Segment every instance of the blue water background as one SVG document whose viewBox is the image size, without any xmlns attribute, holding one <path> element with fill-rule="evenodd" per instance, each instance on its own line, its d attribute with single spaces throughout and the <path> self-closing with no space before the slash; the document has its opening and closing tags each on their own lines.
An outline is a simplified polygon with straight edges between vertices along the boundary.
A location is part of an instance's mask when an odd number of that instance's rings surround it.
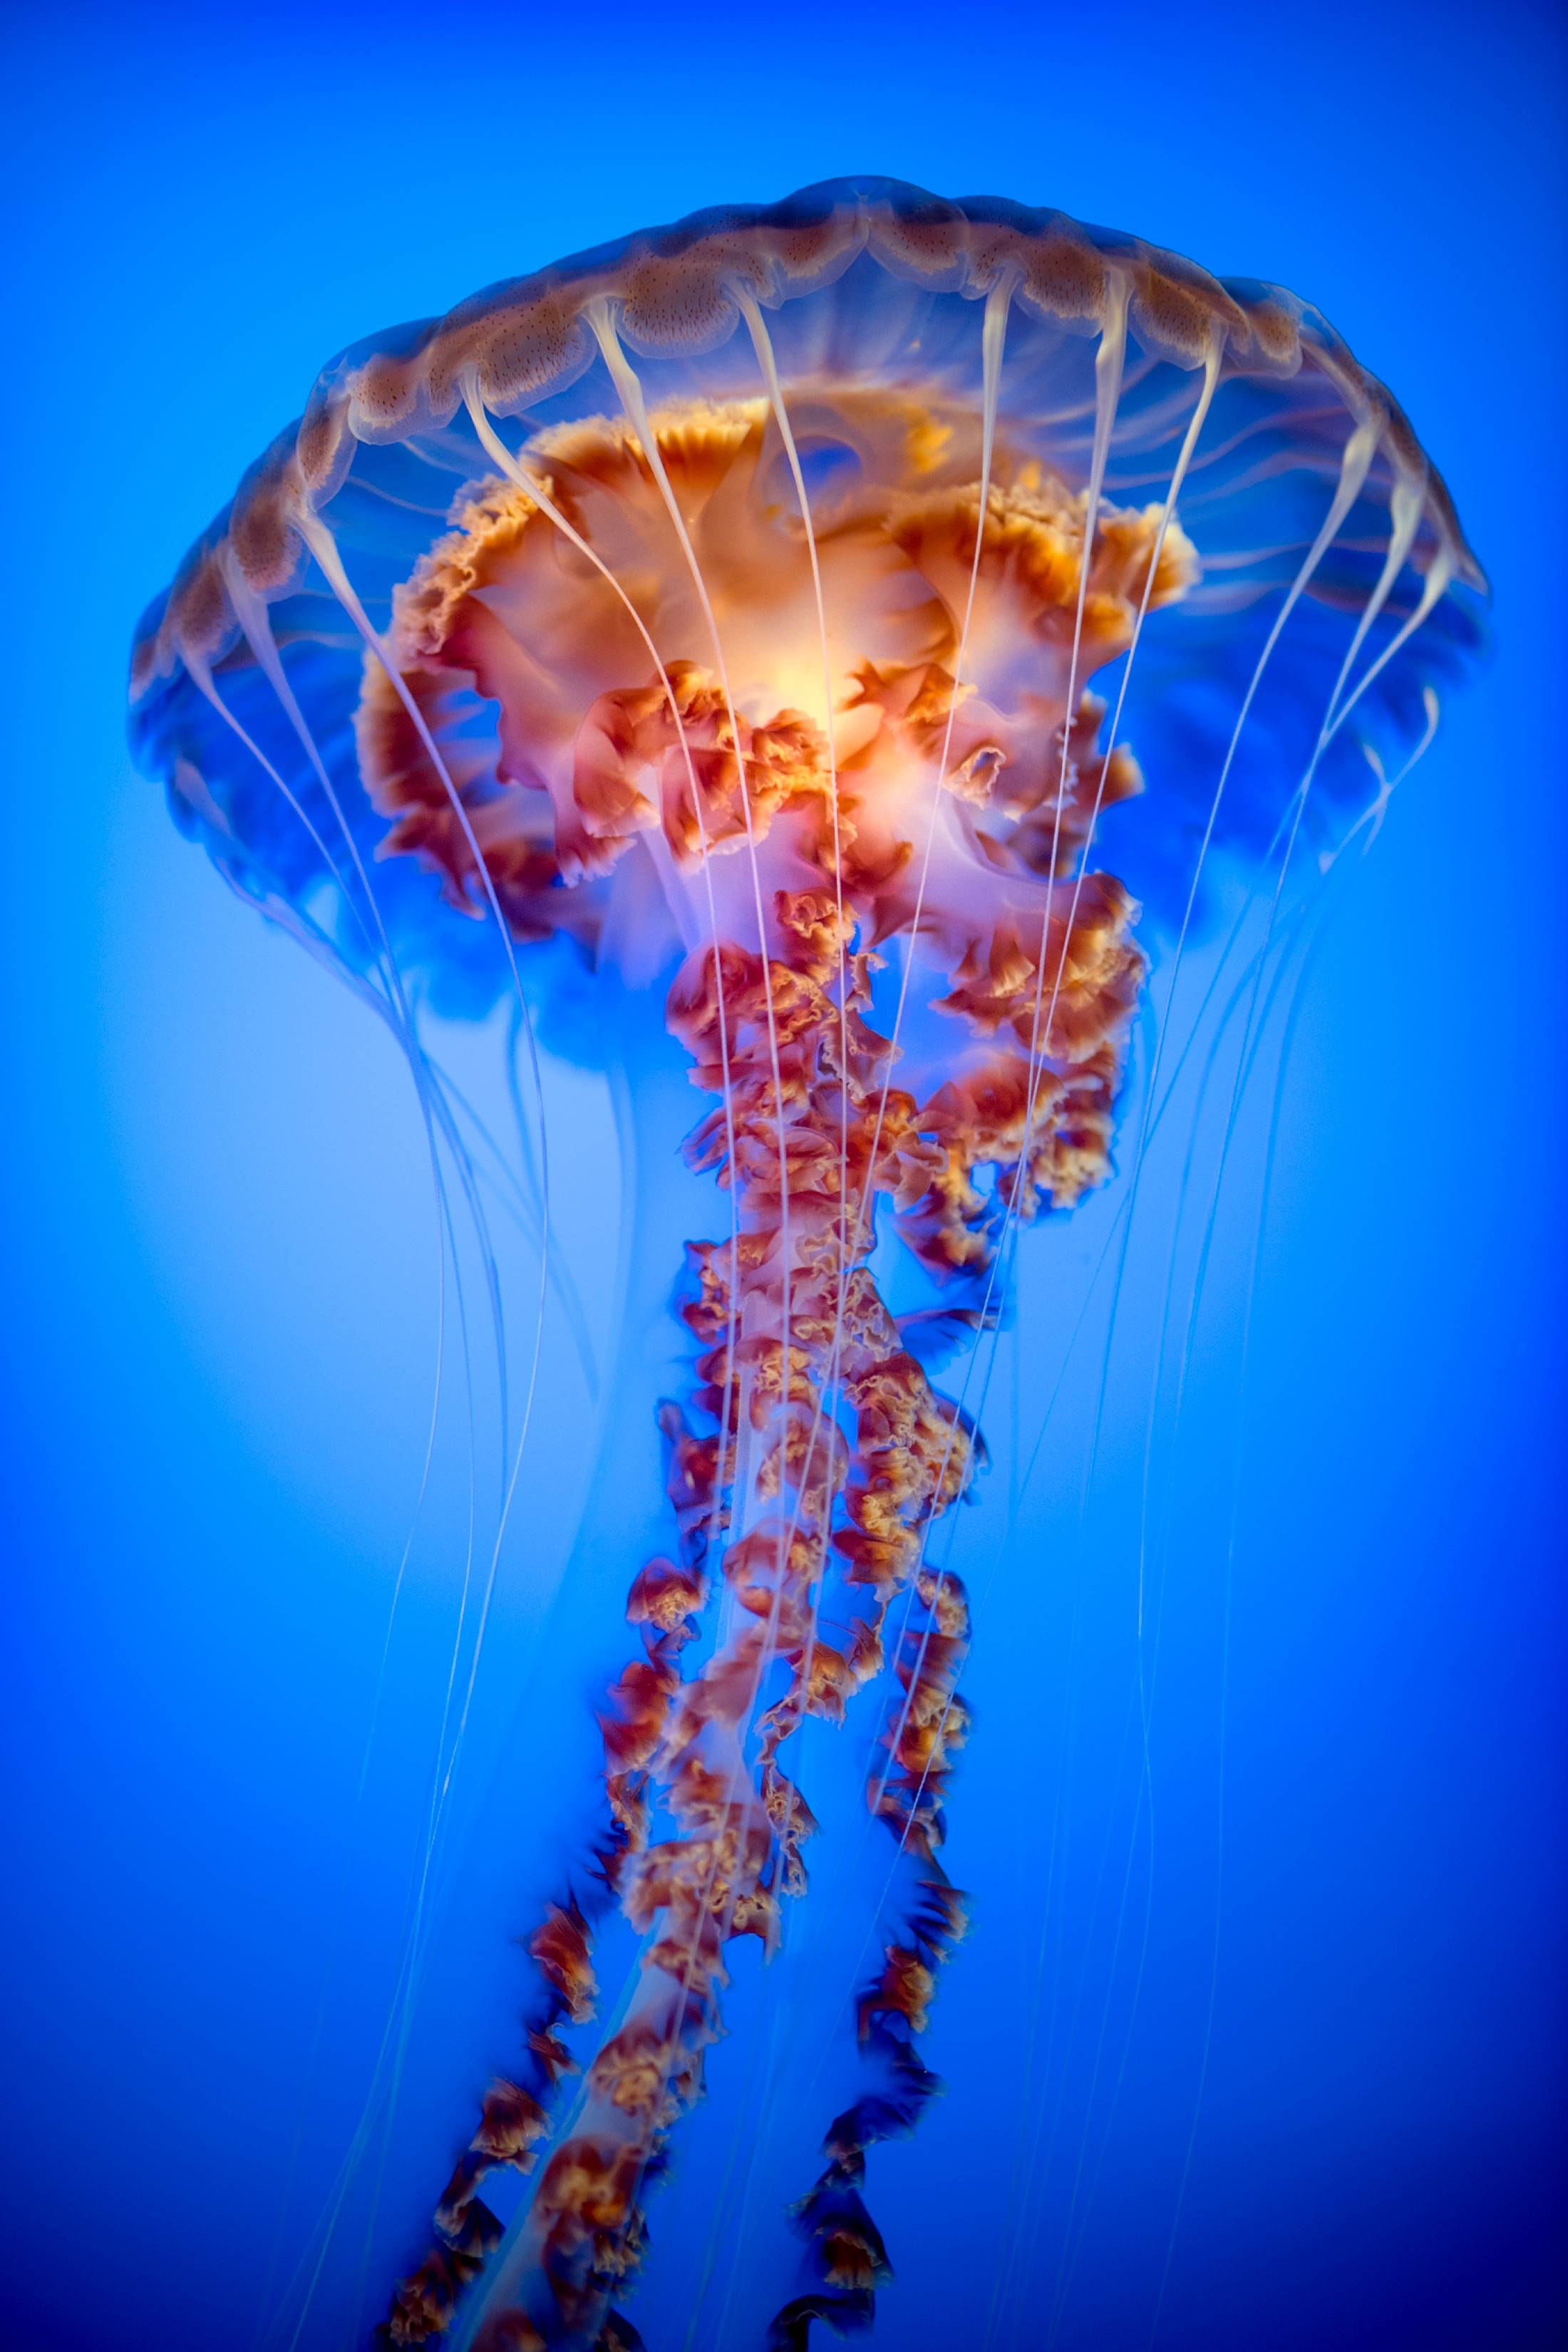
<svg viewBox="0 0 1568 2352">
<path fill-rule="evenodd" d="M 1157 2341 L 1210 2352 L 1375 2345 L 1510 2349 L 1560 2341 L 1564 2070 L 1563 1638 L 1563 29 L 1550 10 L 1442 6 L 574 13 L 68 7 L 9 19 L 5 252 L 6 2352 L 245 2347 L 292 2258 L 282 2185 L 327 2176 L 363 2080 L 364 2042 L 343 2025 L 362 1967 L 368 2006 L 409 1793 L 395 1771 L 354 1797 L 390 1581 L 410 1518 L 429 1402 L 435 1260 L 416 1118 L 405 1073 L 362 1009 L 224 891 L 122 745 L 125 646 L 133 621 L 343 341 L 494 279 L 728 195 L 763 199 L 847 169 L 998 191 L 1131 230 L 1314 299 L 1401 396 L 1452 488 L 1496 587 L 1495 652 L 1343 894 L 1303 997 L 1255 1324 L 1240 1540 L 1229 1618 L 1223 1886 L 1216 1892 L 1221 1612 L 1213 1544 L 1172 1570 L 1193 1590 L 1169 1674 L 1188 1678 L 1162 1763 L 1152 2029 L 1123 2041 L 1126 1959 L 1084 1938 L 1113 2059 L 1131 2053 L 1058 2336 L 1102 2352 L 1147 2342 L 1194 2111 L 1212 1979 L 1208 2072 Z M 1012 1918 L 1016 1811 L 1001 1670 L 978 1736 L 961 1870 L 981 1898 L 933 2056 L 954 2085 L 923 2168 L 889 2164 L 875 2209 L 900 2273 L 876 2341 L 971 2341 L 954 2282 L 965 2204 L 1015 2189 L 1020 2039 L 1035 1956 L 989 1934 Z M 507 2012 L 506 1936 L 521 1926 L 494 1819 L 496 1772 L 522 1759 L 514 1836 L 570 1815 L 545 1735 L 521 1739 L 498 1702 L 474 1753 L 464 1882 L 473 1950 L 445 1946 L 431 1998 L 460 2107 Z M 524 1588 L 559 1573 L 581 1400 L 568 1368 L 548 1398 L 504 1638 L 524 1651 L 537 1612 Z M 613 1148 L 603 1091 L 556 1067 L 553 1132 L 568 1240 L 602 1318 L 604 1255 L 588 1204 Z M 435 2195 L 450 2130 L 426 2015 L 407 2128 Z M 357 1890 L 332 1964 L 339 1990 L 302 2110 L 309 2045 L 344 1883 Z M 438 1638 L 450 1560 L 416 1560 L 412 1639 Z M 1035 1519 L 1030 1638 L 1052 1639 L 1049 1516 Z M 1022 2294 L 1016 2341 L 1043 2347 L 1061 2267 Z M 1107 1769 L 1120 1769 L 1123 1687 L 1107 1668 Z M 1223 1416 L 1235 1342 L 1192 1410 Z"/>
</svg>

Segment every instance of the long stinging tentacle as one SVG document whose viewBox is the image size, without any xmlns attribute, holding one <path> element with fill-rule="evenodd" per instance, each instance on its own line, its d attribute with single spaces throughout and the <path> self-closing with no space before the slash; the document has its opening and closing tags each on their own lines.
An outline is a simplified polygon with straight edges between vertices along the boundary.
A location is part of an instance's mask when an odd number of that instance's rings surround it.
<svg viewBox="0 0 1568 2352">
<path fill-rule="evenodd" d="M 449 1241 L 456 1257 L 456 1231 L 440 1159 L 437 1127 L 449 1143 L 489 1279 L 504 1429 L 506 1378 L 505 1344 L 492 1251 L 475 1181 L 420 1040 L 412 1007 L 378 901 L 334 784 L 287 677 L 265 608 L 231 556 L 225 555 L 228 592 L 245 636 L 316 774 L 358 878 L 374 930 L 374 939 L 334 858 L 290 788 L 223 700 L 205 660 L 193 656 L 188 666 L 201 691 L 258 761 L 301 822 L 383 970 L 384 995 L 376 1000 L 397 1037 L 414 1077 L 428 1148 L 437 1214 L 439 1318 L 435 1395 L 420 1485 L 421 1503 L 428 1478 L 439 1409 L 444 1326 L 446 1248 Z M 411 1998 L 418 1916 L 416 1909 L 393 2011 L 389 2015 L 362 2118 L 321 2230 L 317 2263 L 296 2327 L 302 2326 L 352 2168 L 367 2144 L 370 2117 L 393 2043 L 398 2000 Z M 461 1648 L 468 1588 L 467 1575 L 448 1674 L 441 1742 Z M 406 1566 L 412 1528 L 396 1576 L 385 1636 L 388 1645 Z M 380 1698 L 380 1675 L 361 1779 L 362 1792 Z M 468 1363 L 467 1318 L 459 1275 L 457 1302 Z"/>
</svg>

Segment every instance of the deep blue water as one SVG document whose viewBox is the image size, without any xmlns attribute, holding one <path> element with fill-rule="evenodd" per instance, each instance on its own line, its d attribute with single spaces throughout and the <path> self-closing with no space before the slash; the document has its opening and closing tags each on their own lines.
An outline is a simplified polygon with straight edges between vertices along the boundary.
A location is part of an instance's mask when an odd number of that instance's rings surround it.
<svg viewBox="0 0 1568 2352">
<path fill-rule="evenodd" d="M 1160 1657 L 1147 1783 L 1131 1727 L 1141 1431 L 1133 1366 L 1111 1386 L 1110 1428 L 1085 1490 L 1091 1379 L 1074 1387 L 1021 1480 L 1098 1227 L 1030 1238 L 1020 1326 L 1041 1333 L 995 1421 L 994 1487 L 969 1529 L 976 1735 L 953 1793 L 952 1874 L 975 1893 L 975 1931 L 950 1968 L 930 2042 L 949 2092 L 908 2146 L 878 2151 L 874 2206 L 899 2276 L 876 2343 L 1514 2349 L 1561 2340 L 1563 2216 L 1562 30 L 1546 9 L 1338 5 L 1270 23 L 1261 9 L 684 14 L 58 9 L 7 29 L 7 1784 L 19 1800 L 4 1945 L 8 2257 L 0 2343 L 19 2352 L 244 2347 L 300 2300 L 289 2280 L 355 2125 L 391 1983 L 440 1651 L 461 1569 L 463 1448 L 439 1448 L 389 1661 L 381 1732 L 357 1795 L 389 1595 L 408 1533 L 430 1405 L 436 1251 L 405 1075 L 363 1009 L 229 897 L 122 749 L 132 625 L 244 464 L 298 407 L 319 363 L 351 337 L 613 235 L 728 196 L 766 197 L 849 168 L 998 190 L 1131 230 L 1315 300 L 1394 388 L 1449 482 L 1493 582 L 1495 648 L 1341 892 L 1300 992 L 1253 1315 L 1233 1570 L 1226 1572 L 1246 1254 L 1221 1251 L 1177 1444 L 1163 1449 Z M 552 1610 L 576 1516 L 624 1498 L 590 1470 L 586 1391 L 558 1316 L 374 2212 L 381 2142 L 357 2178 L 300 2344 L 343 2347 L 365 2244 L 368 2312 L 418 2234 L 516 2000 L 513 1951 L 581 1800 L 595 1681 L 614 1671 L 617 1554 L 599 1592 L 567 1580 Z M 808 2149 L 830 2108 L 832 2003 L 738 1985 L 734 2059 L 654 2221 L 649 2347 L 752 2341 L 694 2282 L 778 2223 L 763 2184 L 739 2216 L 736 2129 Z M 610 1106 L 561 1057 L 547 1068 L 563 1244 L 602 1337 L 613 1248 Z M 872 1860 L 848 1807 L 836 1828 L 851 1875 Z"/>
</svg>

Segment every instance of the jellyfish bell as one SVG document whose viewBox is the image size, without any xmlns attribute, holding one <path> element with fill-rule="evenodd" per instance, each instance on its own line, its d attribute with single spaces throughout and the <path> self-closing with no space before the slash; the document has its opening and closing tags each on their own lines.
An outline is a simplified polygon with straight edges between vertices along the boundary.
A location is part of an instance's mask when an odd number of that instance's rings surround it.
<svg viewBox="0 0 1568 2352">
<path fill-rule="evenodd" d="M 1365 619 L 1370 669 L 1426 593 L 1420 660 L 1385 665 L 1357 704 L 1363 725 L 1399 707 L 1470 633 L 1456 588 L 1481 584 L 1445 492 L 1397 407 L 1312 310 L 1278 289 L 1218 280 L 1156 249 L 998 202 L 952 206 L 872 181 L 830 184 L 774 207 L 706 215 L 489 290 L 448 316 L 357 346 L 323 373 L 300 426 L 276 440 L 139 631 L 132 670 L 137 741 L 166 773 L 176 734 L 221 769 L 234 762 L 198 681 L 222 668 L 226 705 L 243 722 L 250 697 L 268 740 L 279 716 L 254 637 L 302 646 L 342 634 L 342 611 L 320 554 L 328 544 L 352 567 L 363 609 L 422 635 L 456 699 L 463 636 L 447 643 L 430 516 L 448 512 L 486 577 L 463 619 L 482 638 L 477 608 L 511 604 L 568 645 L 607 631 L 599 667 L 614 694 L 651 666 L 639 632 L 656 619 L 685 661 L 721 683 L 749 727 L 792 708 L 824 727 L 823 701 L 864 665 L 936 656 L 935 604 L 955 635 L 964 597 L 962 495 L 976 493 L 985 434 L 984 321 L 996 341 L 989 495 L 1032 543 L 1028 506 L 1089 495 L 1100 387 L 1107 394 L 1096 554 L 1104 568 L 1120 507 L 1158 510 L 1200 404 L 1202 447 L 1188 455 L 1176 544 L 1200 547 L 1204 569 L 1141 657 L 1189 684 L 1176 714 L 1139 713 L 1191 746 L 1231 721 L 1224 693 L 1259 648 L 1237 615 L 1277 603 L 1335 502 L 1345 504 L 1291 612 L 1290 678 L 1342 656 L 1342 612 Z M 568 665 L 540 712 L 512 656 L 513 731 L 465 789 L 526 843 L 554 815 L 563 866 L 615 836 L 606 804 L 575 810 L 565 753 L 585 715 L 571 698 L 599 674 Z M 1072 603 L 1029 616 L 1015 593 L 1021 556 L 989 529 L 968 636 L 966 691 L 1042 693 L 1039 638 L 1071 651 Z M 275 787 L 232 838 L 251 862 L 299 834 Z M 1080 632 L 1078 691 L 1116 643 L 1097 647 L 1098 580 Z M 636 556 L 652 568 L 625 601 L 608 572 Z M 1037 640 L 1034 667 L 1020 685 L 1008 627 Z M 1161 778 L 1164 796 L 1204 781 L 1189 756 Z M 1008 715 L 1037 742 L 1049 731 L 1037 706 L 1016 702 Z M 1217 820 L 1221 841 L 1254 812 L 1239 790 Z M 387 827 L 357 807 L 353 830 L 376 852 Z M 529 751 L 517 731 L 537 714 L 551 726 Z M 483 726 L 452 716 L 482 763 Z M 1102 587 L 1135 620 L 1125 577 Z M 690 517 L 689 556 L 665 492 Z M 808 491 L 814 529 L 803 522 L 795 472 Z M 825 626 L 814 607 L 813 538 Z"/>
<path fill-rule="evenodd" d="M 538 1993 L 512 2078 L 491 2088 L 386 2325 L 395 2344 L 625 2341 L 653 2180 L 701 2087 L 739 1942 L 773 1953 L 809 1881 L 815 1817 L 795 1760 L 802 1727 L 880 1705 L 865 1801 L 895 1846 L 876 1951 L 851 2004 L 863 2076 L 796 2210 L 799 2274 L 776 2297 L 774 2341 L 868 2316 L 889 2257 L 862 2195 L 871 2147 L 913 2125 L 933 2084 L 917 2046 L 965 1906 L 942 1867 L 944 1796 L 965 1737 L 969 1596 L 929 1551 L 932 1528 L 973 1486 L 982 1448 L 973 1401 L 932 1385 L 933 1329 L 978 1342 L 996 1323 L 1019 1227 L 1106 1184 L 1149 959 L 1175 965 L 1248 859 L 1300 874 L 1429 731 L 1434 694 L 1475 645 L 1480 575 L 1442 485 L 1393 399 L 1306 304 L 1056 215 L 868 180 L 828 184 L 773 206 L 717 210 L 580 257 L 346 352 L 145 618 L 132 656 L 133 740 L 183 824 L 243 892 L 353 979 L 416 1052 L 421 992 L 475 1012 L 511 995 L 547 1020 L 564 958 L 621 993 L 576 1049 L 613 1062 L 633 1018 L 658 1024 L 696 1084 L 681 1318 L 692 1346 L 690 1389 L 647 1432 L 647 1478 L 666 1478 L 668 1553 L 625 1562 L 632 1648 L 603 1711 L 603 1811 L 578 1874 L 531 1935 Z M 613 1913 L 641 1939 L 626 1990 L 601 2018 L 594 1940 Z M 480 2192 L 506 2174 L 515 2211 L 505 2231 Z M 564 2030 L 584 2073 L 561 2096 Z"/>
</svg>

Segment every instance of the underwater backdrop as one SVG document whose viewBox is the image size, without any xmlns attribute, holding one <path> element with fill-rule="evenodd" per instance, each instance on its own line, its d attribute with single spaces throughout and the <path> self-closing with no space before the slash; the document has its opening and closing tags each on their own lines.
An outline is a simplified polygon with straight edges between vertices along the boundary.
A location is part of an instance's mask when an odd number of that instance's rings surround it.
<svg viewBox="0 0 1568 2352">
<path fill-rule="evenodd" d="M 529 1927 L 574 1845 L 589 1793 L 582 1735 L 627 1648 L 615 1601 L 659 1495 L 656 1431 L 597 1419 L 605 1346 L 629 1296 L 654 1331 L 677 1271 L 643 1231 L 678 1232 L 684 1210 L 625 1175 L 616 1087 L 674 1140 L 707 1107 L 661 1067 L 605 1072 L 605 1002 L 565 983 L 540 1026 L 555 1271 L 544 1298 L 539 1378 L 481 1653 L 472 1643 L 471 1432 L 489 1494 L 502 1433 L 480 1359 L 487 1307 L 454 1339 L 416 1104 L 393 1039 L 322 970 L 220 887 L 124 750 L 124 665 L 142 610 L 324 362 L 388 320 L 441 310 L 489 281 L 723 200 L 875 169 L 942 189 L 986 188 L 1134 232 L 1320 304 L 1387 383 L 1442 469 L 1495 592 L 1479 670 L 1332 886 L 1290 983 L 1268 1001 L 1214 1245 L 1131 1252 L 1108 1360 L 1103 1268 L 1115 1262 L 1114 1190 L 1025 1235 L 1015 1307 L 981 1412 L 980 1508 L 955 1515 L 957 1562 L 975 1596 L 970 1734 L 945 1795 L 970 1930 L 943 1970 L 922 2054 L 944 2084 L 915 2135 L 872 2156 L 873 2204 L 892 2270 L 873 2341 L 922 2345 L 1527 2347 L 1559 2341 L 1563 2261 L 1561 31 L 1546 10 L 1332 8 L 1264 27 L 1253 13 L 813 10 L 766 24 L 609 9 L 455 26 L 410 12 L 60 11 L 11 35 L 5 931 L 16 1076 L 6 1157 L 9 1781 L 20 1798 L 6 1945 L 6 2178 L 1 2343 L 53 2347 L 364 2342 L 421 2236 L 523 2006 Z M 837 2045 L 867 1957 L 832 1942 L 884 1863 L 868 1843 L 856 1770 L 824 1770 L 818 1981 L 737 1967 L 709 2100 L 649 2207 L 651 2245 L 629 2300 L 648 2346 L 756 2342 L 747 2283 L 800 2192 L 845 2072 Z M 538 1202 L 494 1174 L 515 1374 L 529 1377 Z M 437 1006 L 448 1066 L 480 1113 L 494 1070 L 460 1001 Z M 677 1326 L 649 1339 L 650 1393 L 690 1381 Z M 1189 1325 L 1180 1396 L 1155 1390 L 1164 1325 Z M 447 1766 L 436 1866 L 424 1870 L 430 1768 Z M 426 1461 L 441 1314 L 447 1402 Z"/>
</svg>

